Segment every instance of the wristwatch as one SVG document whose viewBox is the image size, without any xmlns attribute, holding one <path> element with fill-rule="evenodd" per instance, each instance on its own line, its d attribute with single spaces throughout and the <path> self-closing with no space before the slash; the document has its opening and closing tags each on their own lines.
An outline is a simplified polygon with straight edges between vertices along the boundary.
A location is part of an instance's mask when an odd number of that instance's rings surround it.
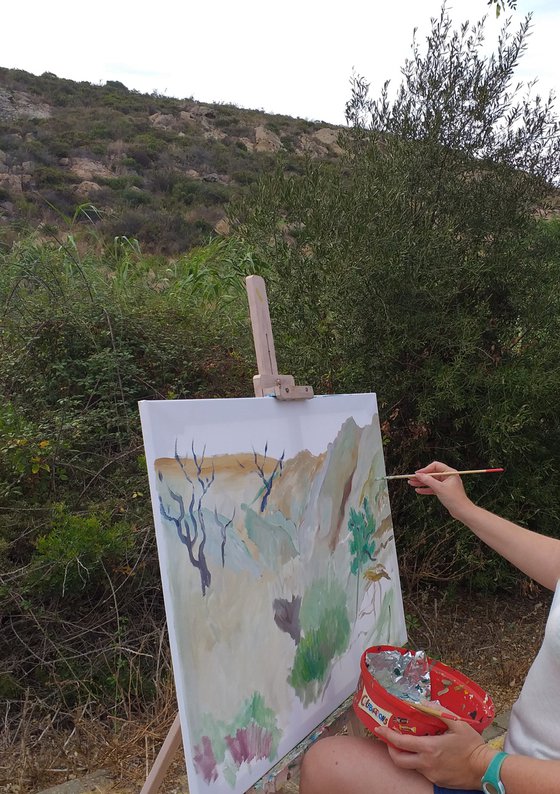
<svg viewBox="0 0 560 794">
<path fill-rule="evenodd" d="M 483 791 L 487 794 L 506 794 L 506 789 L 500 777 L 500 773 L 501 767 L 508 753 L 502 752 L 498 752 L 492 759 L 481 781 Z"/>
</svg>

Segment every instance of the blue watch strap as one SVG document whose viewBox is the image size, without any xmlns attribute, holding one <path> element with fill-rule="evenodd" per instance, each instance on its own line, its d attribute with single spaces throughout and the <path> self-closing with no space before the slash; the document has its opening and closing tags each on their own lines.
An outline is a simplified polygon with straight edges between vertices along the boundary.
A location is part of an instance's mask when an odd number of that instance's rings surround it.
<svg viewBox="0 0 560 794">
<path fill-rule="evenodd" d="M 501 767 L 504 761 L 508 756 L 508 753 L 504 752 L 499 752 L 492 758 L 484 775 L 481 781 L 483 791 L 487 794 L 506 794 L 506 791 L 500 777 L 500 773 Z"/>
</svg>

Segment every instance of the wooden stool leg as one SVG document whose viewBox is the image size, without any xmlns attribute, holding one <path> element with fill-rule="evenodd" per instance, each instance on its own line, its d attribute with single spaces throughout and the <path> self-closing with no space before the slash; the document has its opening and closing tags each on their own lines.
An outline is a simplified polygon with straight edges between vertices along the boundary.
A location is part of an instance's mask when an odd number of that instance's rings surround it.
<svg viewBox="0 0 560 794">
<path fill-rule="evenodd" d="M 172 761 L 181 743 L 181 727 L 179 713 L 175 719 L 163 744 L 151 770 L 141 790 L 140 794 L 157 794 Z"/>
</svg>

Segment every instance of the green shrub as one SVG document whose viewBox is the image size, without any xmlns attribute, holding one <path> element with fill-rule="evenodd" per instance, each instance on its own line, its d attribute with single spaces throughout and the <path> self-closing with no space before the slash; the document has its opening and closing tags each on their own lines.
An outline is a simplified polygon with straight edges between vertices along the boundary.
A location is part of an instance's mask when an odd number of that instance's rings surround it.
<svg viewBox="0 0 560 794">
<path fill-rule="evenodd" d="M 195 197 L 201 192 L 201 182 L 183 177 L 178 177 L 173 185 L 172 194 L 173 198 L 186 205 L 192 204 L 195 200 Z"/>
<path fill-rule="evenodd" d="M 38 189 L 51 187 L 54 188 L 63 187 L 70 184 L 77 184 L 81 179 L 74 174 L 61 168 L 54 166 L 41 165 L 36 167 L 33 173 L 33 179 Z"/>
<path fill-rule="evenodd" d="M 150 204 L 152 200 L 149 193 L 136 187 L 129 187 L 124 190 L 122 196 L 123 200 L 128 204 L 132 206 L 138 206 Z"/>
<path fill-rule="evenodd" d="M 144 181 L 141 177 L 135 174 L 127 174 L 129 175 L 110 178 L 99 179 L 100 183 L 104 184 L 111 188 L 111 190 L 119 192 L 124 191 L 133 186 L 138 187 L 143 187 Z"/>
<path fill-rule="evenodd" d="M 51 443 L 41 426 L 24 417 L 6 398 L 0 405 L 0 504 L 5 505 L 32 492 L 36 495 L 44 493 L 47 488 L 51 470 L 50 465 Z"/>
<path fill-rule="evenodd" d="M 197 202 L 206 205 L 215 205 L 224 203 L 230 198 L 230 189 L 225 185 L 218 182 L 200 182 L 200 187 L 196 194 Z"/>
<path fill-rule="evenodd" d="M 49 596 L 76 596 L 85 590 L 98 589 L 102 578 L 107 579 L 110 575 L 111 566 L 125 563 L 134 546 L 134 528 L 126 522 L 113 522 L 109 514 L 96 514 L 78 515 L 69 513 L 63 504 L 54 505 L 50 529 L 36 540 L 36 551 L 32 560 L 32 568 L 28 581 L 28 587 L 32 587 L 34 593 Z"/>
</svg>

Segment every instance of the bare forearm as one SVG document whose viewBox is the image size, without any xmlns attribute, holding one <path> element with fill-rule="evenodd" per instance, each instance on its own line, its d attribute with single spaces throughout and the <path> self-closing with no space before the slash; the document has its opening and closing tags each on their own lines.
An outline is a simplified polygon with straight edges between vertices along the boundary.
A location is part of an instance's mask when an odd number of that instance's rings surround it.
<svg viewBox="0 0 560 794">
<path fill-rule="evenodd" d="M 541 794 L 558 794 L 560 787 L 560 761 L 540 760 L 518 755 L 510 755 L 503 763 L 500 776 L 508 794 L 528 794 L 537 791 Z"/>
<path fill-rule="evenodd" d="M 560 777 L 560 761 L 540 760 L 520 755 L 509 755 L 504 761 L 501 767 L 500 777 L 508 794 L 529 794 L 536 790 L 541 794 L 558 794 Z M 475 789 L 480 787 L 480 782 L 493 755 L 487 751 L 491 749 L 487 746 L 471 756 L 469 778 L 464 784 Z"/>
<path fill-rule="evenodd" d="M 554 590 L 560 575 L 560 540 L 539 534 L 523 528 L 468 501 L 454 516 L 468 527 L 485 543 L 523 572 L 547 588 Z"/>
</svg>

